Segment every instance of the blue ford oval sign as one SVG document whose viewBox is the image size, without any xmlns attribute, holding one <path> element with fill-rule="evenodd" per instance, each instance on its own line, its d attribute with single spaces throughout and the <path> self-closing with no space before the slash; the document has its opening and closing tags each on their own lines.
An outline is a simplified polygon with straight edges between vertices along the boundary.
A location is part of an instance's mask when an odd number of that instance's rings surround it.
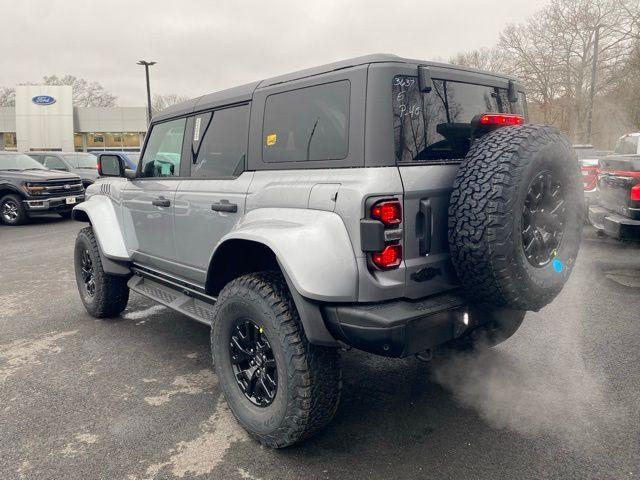
<svg viewBox="0 0 640 480">
<path fill-rule="evenodd" d="M 37 105 L 50 105 L 56 102 L 56 99 L 50 96 L 46 95 L 38 95 L 40 96 L 35 96 L 32 98 L 32 102 Z"/>
</svg>

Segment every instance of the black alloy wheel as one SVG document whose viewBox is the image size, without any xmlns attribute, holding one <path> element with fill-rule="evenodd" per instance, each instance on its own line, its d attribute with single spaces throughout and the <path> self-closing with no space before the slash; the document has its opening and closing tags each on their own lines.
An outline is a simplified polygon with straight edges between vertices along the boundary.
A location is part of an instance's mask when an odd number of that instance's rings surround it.
<svg viewBox="0 0 640 480">
<path fill-rule="evenodd" d="M 81 260 L 81 269 L 82 279 L 86 293 L 91 297 L 95 296 L 95 291 L 96 287 L 93 263 L 89 252 L 86 248 L 82 253 Z"/>
<path fill-rule="evenodd" d="M 525 255 L 531 265 L 538 268 L 543 267 L 554 259 L 560 246 L 564 233 L 566 211 L 563 184 L 555 179 L 553 173 L 549 170 L 544 170 L 536 175 L 531 182 L 524 203 L 523 212 L 522 239 Z"/>
<path fill-rule="evenodd" d="M 277 367 L 272 348 L 263 329 L 250 320 L 246 319 L 241 319 L 236 322 L 235 327 L 232 331 L 229 346 L 229 352 L 236 382 L 242 392 L 251 403 L 259 407 L 267 407 L 273 402 L 277 391 Z"/>
</svg>

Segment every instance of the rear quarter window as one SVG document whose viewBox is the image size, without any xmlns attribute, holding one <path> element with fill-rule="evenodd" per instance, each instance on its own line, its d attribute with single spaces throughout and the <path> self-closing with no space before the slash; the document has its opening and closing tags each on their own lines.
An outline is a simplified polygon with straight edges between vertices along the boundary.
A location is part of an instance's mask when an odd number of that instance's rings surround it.
<svg viewBox="0 0 640 480">
<path fill-rule="evenodd" d="M 265 105 L 262 145 L 263 161 L 268 163 L 285 162 L 300 162 L 344 159 L 348 154 L 350 82 L 345 80 L 271 95 L 267 99 Z"/>
</svg>

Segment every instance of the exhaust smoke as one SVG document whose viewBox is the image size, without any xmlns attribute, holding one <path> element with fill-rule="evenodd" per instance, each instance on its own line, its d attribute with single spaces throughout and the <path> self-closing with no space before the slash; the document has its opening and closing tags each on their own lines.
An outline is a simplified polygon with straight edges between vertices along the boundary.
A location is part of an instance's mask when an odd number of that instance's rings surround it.
<svg viewBox="0 0 640 480">
<path fill-rule="evenodd" d="M 546 313 L 528 313 L 520 330 L 512 339 L 497 347 L 480 346 L 472 352 L 449 353 L 435 360 L 432 372 L 433 379 L 452 393 L 458 402 L 477 411 L 482 418 L 494 428 L 509 429 L 527 437 L 552 436 L 574 450 L 597 449 L 608 436 L 613 435 L 625 417 L 623 409 L 610 397 L 604 377 L 592 368 L 589 358 L 581 348 L 579 330 L 569 315 L 553 315 L 545 308 Z"/>
</svg>

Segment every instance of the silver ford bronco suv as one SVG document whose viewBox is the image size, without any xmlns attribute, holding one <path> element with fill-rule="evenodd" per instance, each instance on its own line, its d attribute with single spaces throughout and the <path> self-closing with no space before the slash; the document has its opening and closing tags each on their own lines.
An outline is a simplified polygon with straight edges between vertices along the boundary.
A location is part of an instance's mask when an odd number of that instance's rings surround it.
<svg viewBox="0 0 640 480">
<path fill-rule="evenodd" d="M 429 356 L 435 348 L 468 349 L 481 342 L 493 346 L 514 334 L 528 311 L 537 311 L 556 298 L 573 269 L 578 251 L 582 225 L 582 185 L 577 159 L 569 141 L 554 127 L 528 124 L 525 95 L 516 79 L 459 67 L 384 55 L 371 55 L 280 76 L 196 98 L 165 110 L 152 119 L 137 172 L 127 171 L 118 156 L 103 156 L 99 163 L 101 179 L 87 189 L 85 202 L 73 208 L 73 219 L 90 224 L 79 232 L 75 247 L 75 270 L 80 296 L 88 312 L 96 318 L 116 317 L 124 310 L 132 290 L 211 327 L 213 364 L 226 400 L 239 423 L 257 440 L 273 448 L 285 447 L 309 437 L 329 423 L 337 409 L 341 388 L 340 350 L 350 347 L 389 357 Z"/>
</svg>

